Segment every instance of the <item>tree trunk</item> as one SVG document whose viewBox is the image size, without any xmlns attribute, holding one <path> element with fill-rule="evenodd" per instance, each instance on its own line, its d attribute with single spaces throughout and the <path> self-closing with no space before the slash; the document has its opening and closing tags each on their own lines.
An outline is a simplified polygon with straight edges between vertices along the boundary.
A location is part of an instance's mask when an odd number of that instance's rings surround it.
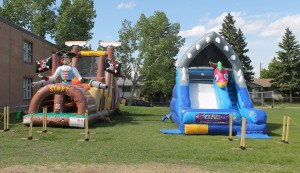
<svg viewBox="0 0 300 173">
<path fill-rule="evenodd" d="M 160 102 L 162 106 L 164 106 L 163 95 L 163 93 L 161 93 L 160 96 Z"/>
<path fill-rule="evenodd" d="M 124 87 L 126 78 L 124 77 L 123 76 L 123 80 L 122 91 L 122 97 L 121 97 L 123 100 L 124 96 Z"/>
<path fill-rule="evenodd" d="M 290 103 L 293 103 L 292 92 L 292 90 L 290 90 Z"/>
<path fill-rule="evenodd" d="M 131 92 L 131 97 L 128 104 L 129 105 L 131 106 L 132 104 L 132 100 L 134 96 L 135 91 L 137 86 L 137 81 L 133 81 L 132 83 Z"/>
<path fill-rule="evenodd" d="M 131 106 L 132 105 L 132 101 L 134 93 L 133 85 L 132 84 L 131 91 L 131 96 L 129 100 L 128 105 Z"/>
</svg>

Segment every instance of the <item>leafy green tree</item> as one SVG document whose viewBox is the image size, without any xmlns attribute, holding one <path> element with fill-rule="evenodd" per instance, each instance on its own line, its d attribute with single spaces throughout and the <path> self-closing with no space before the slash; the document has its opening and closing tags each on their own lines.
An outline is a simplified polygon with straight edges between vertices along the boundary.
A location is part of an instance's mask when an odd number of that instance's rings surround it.
<svg viewBox="0 0 300 173">
<path fill-rule="evenodd" d="M 30 31 L 41 37 L 45 38 L 46 34 L 53 36 L 54 32 L 54 24 L 56 19 L 55 10 L 54 6 L 56 1 L 54 0 L 4 0 L 3 7 L 0 8 L 0 15 L 25 29 Z"/>
<path fill-rule="evenodd" d="M 220 30 L 219 34 L 224 37 L 225 41 L 226 39 L 230 45 L 231 45 L 238 56 L 241 62 L 243 70 L 245 80 L 252 83 L 254 74 L 252 65 L 251 64 L 251 59 L 245 54 L 250 50 L 246 48 L 248 43 L 245 40 L 245 38 L 243 32 L 235 27 L 235 21 L 230 13 L 228 13 L 228 15 L 224 18 L 224 22 L 222 23 L 222 27 Z"/>
<path fill-rule="evenodd" d="M 137 85 L 140 80 L 140 75 L 138 74 L 140 70 L 142 63 L 141 58 L 137 57 L 138 43 L 137 44 L 138 39 L 137 36 L 136 27 L 133 27 L 131 21 L 125 20 L 123 21 L 122 22 L 122 27 L 119 31 L 119 40 L 122 44 L 121 46 L 117 48 L 118 55 L 118 59 L 122 62 L 122 68 L 126 77 L 127 78 L 132 82 L 131 93 L 131 97 L 132 99 L 133 95 L 137 88 Z M 131 105 L 131 99 L 128 104 Z M 124 80 L 125 83 L 125 77 L 123 80 Z"/>
<path fill-rule="evenodd" d="M 263 68 L 260 72 L 260 78 L 264 78 L 265 79 L 270 78 L 269 75 L 270 77 L 269 70 Z"/>
<path fill-rule="evenodd" d="M 180 23 L 171 23 L 164 12 L 156 11 L 153 16 L 147 18 L 143 13 L 140 17 L 137 23 L 138 34 L 139 42 L 139 56 L 143 61 L 143 65 L 141 68 L 141 76 L 142 76 L 144 85 L 141 87 L 146 95 L 150 96 L 158 92 L 162 94 L 161 96 L 165 96 L 171 93 L 173 87 L 175 83 L 175 70 L 176 70 L 174 65 L 175 61 L 172 57 L 175 57 L 179 51 L 179 48 L 183 45 L 185 40 L 180 36 L 178 34 L 180 30 Z"/>
<path fill-rule="evenodd" d="M 55 29 L 56 33 L 54 37 L 57 44 L 63 49 L 65 49 L 64 43 L 65 41 L 78 40 L 90 40 L 92 37 L 91 29 L 94 27 L 94 18 L 96 17 L 96 13 L 94 9 L 94 4 L 93 0 L 73 0 L 72 2 L 69 0 L 62 0 L 61 6 L 58 8 L 59 15 L 56 22 Z"/>
<path fill-rule="evenodd" d="M 133 82 L 133 92 L 138 81 L 143 83 L 142 90 L 146 96 L 151 96 L 157 93 L 161 93 L 164 95 L 170 94 L 175 82 L 175 70 L 173 57 L 177 55 L 179 48 L 184 44 L 184 39 L 178 35 L 181 26 L 177 23 L 171 24 L 164 12 L 156 11 L 154 15 L 147 18 L 143 13 L 141 15 L 135 26 L 132 26 L 131 22 L 126 20 L 122 21 L 122 28 L 119 32 L 119 36 L 122 46 L 118 49 L 122 63 L 126 66 L 125 70 L 127 75 Z"/>
<path fill-rule="evenodd" d="M 277 61 L 275 57 L 271 60 L 271 63 L 269 63 L 268 68 L 269 69 L 262 69 L 261 72 L 260 77 L 263 78 L 269 78 L 273 79 L 274 78 L 278 75 L 279 75 L 278 71 L 279 72 L 276 68 L 278 67 L 278 63 L 279 63 L 281 62 Z"/>
<path fill-rule="evenodd" d="M 32 4 L 33 13 L 32 18 L 32 22 L 31 20 L 32 26 L 31 31 L 37 35 L 42 37 L 45 38 L 46 34 L 48 34 L 53 37 L 54 33 L 55 23 L 57 17 L 55 13 L 55 11 L 56 9 L 52 7 L 55 5 L 56 0 L 34 0 Z"/>
<path fill-rule="evenodd" d="M 31 27 L 30 23 L 32 14 L 31 3 L 27 3 L 27 1 L 25 0 L 4 0 L 3 3 L 3 7 L 1 7 L 1 16 L 7 19 L 22 27 L 23 28 L 30 30 Z"/>
<path fill-rule="evenodd" d="M 278 60 L 277 61 L 275 57 L 274 57 L 271 62 L 270 64 L 269 62 L 268 69 L 268 78 L 273 78 L 271 79 L 275 78 L 278 74 L 279 76 L 279 70 L 278 72 L 277 68 L 280 63 Z"/>
<path fill-rule="evenodd" d="M 274 87 L 278 88 L 278 90 L 284 93 L 288 93 L 290 98 L 290 102 L 293 102 L 292 95 L 297 91 L 299 91 L 300 81 L 299 68 L 300 70 L 300 46 L 293 33 L 289 28 L 286 28 L 283 38 L 282 37 L 282 42 L 280 42 L 278 46 L 279 46 L 281 50 L 277 52 L 277 56 L 272 63 L 272 70 L 274 77 L 274 78 L 271 82 Z"/>
</svg>

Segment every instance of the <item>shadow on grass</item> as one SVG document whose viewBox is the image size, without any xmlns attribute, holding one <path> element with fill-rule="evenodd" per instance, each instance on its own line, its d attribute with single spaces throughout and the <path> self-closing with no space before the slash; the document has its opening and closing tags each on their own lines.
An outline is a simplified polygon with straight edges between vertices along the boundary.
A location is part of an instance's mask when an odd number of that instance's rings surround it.
<svg viewBox="0 0 300 173">
<path fill-rule="evenodd" d="M 274 123 L 268 123 L 267 126 L 267 132 L 268 130 L 267 134 L 271 136 L 281 136 L 281 134 L 275 133 L 275 131 L 282 128 L 282 124 Z"/>
</svg>

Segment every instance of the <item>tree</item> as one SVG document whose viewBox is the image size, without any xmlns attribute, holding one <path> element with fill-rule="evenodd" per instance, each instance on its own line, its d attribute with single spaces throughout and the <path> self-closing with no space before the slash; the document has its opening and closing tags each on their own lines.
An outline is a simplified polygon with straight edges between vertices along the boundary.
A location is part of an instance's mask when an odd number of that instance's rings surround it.
<svg viewBox="0 0 300 173">
<path fill-rule="evenodd" d="M 280 63 L 278 60 L 276 60 L 275 56 L 271 61 L 271 63 L 269 63 L 268 68 L 268 78 L 272 78 L 273 79 L 277 76 L 279 75 L 279 70 L 278 72 L 277 68 Z"/>
<path fill-rule="evenodd" d="M 25 0 L 4 0 L 3 3 L 3 7 L 0 7 L 1 8 L 0 13 L 1 16 L 25 29 L 31 30 L 31 23 L 30 25 L 32 14 L 32 7 L 31 5 L 32 3 Z"/>
<path fill-rule="evenodd" d="M 260 77 L 263 78 L 269 78 L 273 79 L 274 78 L 278 75 L 279 75 L 278 71 L 279 72 L 276 68 L 278 67 L 278 63 L 279 63 L 281 62 L 277 61 L 275 57 L 271 60 L 271 63 L 269 63 L 268 68 L 269 69 L 262 69 L 261 72 Z"/>
<path fill-rule="evenodd" d="M 235 22 L 236 22 L 233 18 L 233 17 L 229 12 L 227 16 L 225 16 L 225 17 L 222 24 L 222 28 L 221 28 L 219 33 L 228 43 L 234 47 L 237 43 L 237 30 L 235 26 Z"/>
<path fill-rule="evenodd" d="M 251 59 L 245 54 L 250 50 L 246 48 L 246 47 L 248 43 L 245 42 L 245 38 L 241 29 L 238 29 L 237 36 L 237 45 L 235 46 L 235 50 L 241 62 L 243 70 L 245 80 L 252 83 L 254 74 L 253 72 L 253 68 L 251 64 Z"/>
<path fill-rule="evenodd" d="M 34 0 L 32 4 L 32 8 L 33 12 L 31 23 L 32 24 L 31 29 L 31 31 L 37 35 L 42 37 L 45 38 L 46 34 L 49 34 L 52 38 L 54 34 L 55 22 L 57 17 L 55 13 L 55 8 L 52 8 L 54 4 L 55 5 L 56 0 Z"/>
<path fill-rule="evenodd" d="M 141 69 L 141 73 L 143 80 L 144 85 L 141 87 L 146 95 L 150 96 L 158 92 L 162 94 L 163 97 L 171 93 L 173 87 L 175 83 L 175 65 L 174 67 L 175 59 L 172 58 L 175 57 L 179 51 L 179 48 L 183 45 L 185 40 L 180 36 L 178 34 L 180 30 L 180 23 L 175 23 L 173 24 L 169 22 L 169 20 L 164 12 L 156 11 L 153 16 L 147 18 L 143 13 L 140 17 L 137 26 L 139 34 L 139 56 L 143 61 L 143 65 Z"/>
<path fill-rule="evenodd" d="M 45 38 L 46 34 L 53 36 L 54 32 L 54 24 L 56 19 L 55 10 L 54 6 L 56 1 L 54 0 L 5 0 L 3 6 L 0 10 L 0 15 L 7 19 L 11 21 L 25 29 L 26 29 L 41 37 Z"/>
<path fill-rule="evenodd" d="M 266 79 L 271 77 L 268 76 L 270 76 L 269 71 L 270 70 L 265 69 L 264 67 L 260 72 L 260 78 Z"/>
<path fill-rule="evenodd" d="M 137 35 L 136 28 L 132 26 L 131 21 L 125 20 L 123 21 L 122 22 L 122 27 L 119 31 L 119 40 L 122 44 L 121 46 L 117 48 L 117 51 L 119 55 L 118 57 L 119 59 L 122 63 L 124 73 L 127 78 L 132 82 L 131 93 L 131 97 L 132 99 L 133 95 L 137 88 L 137 85 L 140 79 L 139 72 L 142 64 L 141 58 L 134 56 L 135 51 L 136 53 L 138 49 L 138 45 L 137 43 L 138 39 Z M 131 99 L 128 104 L 131 105 Z M 125 77 L 123 80 L 124 80 L 125 83 Z"/>
<path fill-rule="evenodd" d="M 83 40 L 83 41 L 91 39 L 92 37 L 91 29 L 94 27 L 94 18 L 96 17 L 96 13 L 94 9 L 94 5 L 93 0 L 75 0 L 71 1 L 73 2 L 72 4 L 70 0 L 62 0 L 61 6 L 59 7 L 58 11 L 59 15 L 57 19 L 55 28 L 56 32 L 55 37 L 54 37 L 56 42 L 61 48 L 65 48 L 64 43 L 65 41 L 78 40 Z"/>
<path fill-rule="evenodd" d="M 175 82 L 175 70 L 173 57 L 177 55 L 179 48 L 184 44 L 184 39 L 178 35 L 181 26 L 177 23 L 171 24 L 166 16 L 163 12 L 156 11 L 154 15 L 147 18 L 143 13 L 141 15 L 135 26 L 131 26 L 131 22 L 126 20 L 122 22 L 122 28 L 119 32 L 120 41 L 123 43 L 119 50 L 122 59 L 122 63 L 127 65 L 127 74 L 133 82 L 133 85 L 140 81 L 143 83 L 142 90 L 146 96 L 150 96 L 158 92 L 162 93 L 164 95 L 170 94 Z"/>
<path fill-rule="evenodd" d="M 254 74 L 252 65 L 251 64 L 251 59 L 245 54 L 250 50 L 246 48 L 248 43 L 245 40 L 244 34 L 243 33 L 240 28 L 238 30 L 235 26 L 235 21 L 230 13 L 228 13 L 228 15 L 224 18 L 224 22 L 222 23 L 222 27 L 220 30 L 219 34 L 225 38 L 232 47 L 240 59 L 243 70 L 245 80 L 248 82 L 252 82 Z"/>
<path fill-rule="evenodd" d="M 290 102 L 294 102 L 293 101 L 292 97 L 295 92 L 299 90 L 300 82 L 300 76 L 299 72 L 300 66 L 300 46 L 294 35 L 288 27 L 285 31 L 284 35 L 281 42 L 278 45 L 281 49 L 282 50 L 277 52 L 277 57 L 273 60 L 272 65 L 272 70 L 274 79 L 271 82 L 274 87 L 278 88 L 278 90 L 284 93 L 288 93 L 290 98 Z"/>
</svg>

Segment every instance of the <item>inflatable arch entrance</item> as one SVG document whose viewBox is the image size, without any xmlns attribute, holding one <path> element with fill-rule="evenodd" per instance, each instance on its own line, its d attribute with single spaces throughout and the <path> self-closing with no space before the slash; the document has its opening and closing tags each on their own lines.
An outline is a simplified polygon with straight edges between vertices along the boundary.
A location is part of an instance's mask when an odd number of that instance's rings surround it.
<svg viewBox="0 0 300 173">
<path fill-rule="evenodd" d="M 77 115 L 81 115 L 84 114 L 87 109 L 86 99 L 80 90 L 75 87 L 76 86 L 61 84 L 49 84 L 44 87 L 39 89 L 32 99 L 29 108 L 29 113 L 37 113 L 41 102 L 48 96 L 52 94 L 67 95 L 71 97 L 74 101 L 76 103 L 77 109 Z"/>
</svg>

